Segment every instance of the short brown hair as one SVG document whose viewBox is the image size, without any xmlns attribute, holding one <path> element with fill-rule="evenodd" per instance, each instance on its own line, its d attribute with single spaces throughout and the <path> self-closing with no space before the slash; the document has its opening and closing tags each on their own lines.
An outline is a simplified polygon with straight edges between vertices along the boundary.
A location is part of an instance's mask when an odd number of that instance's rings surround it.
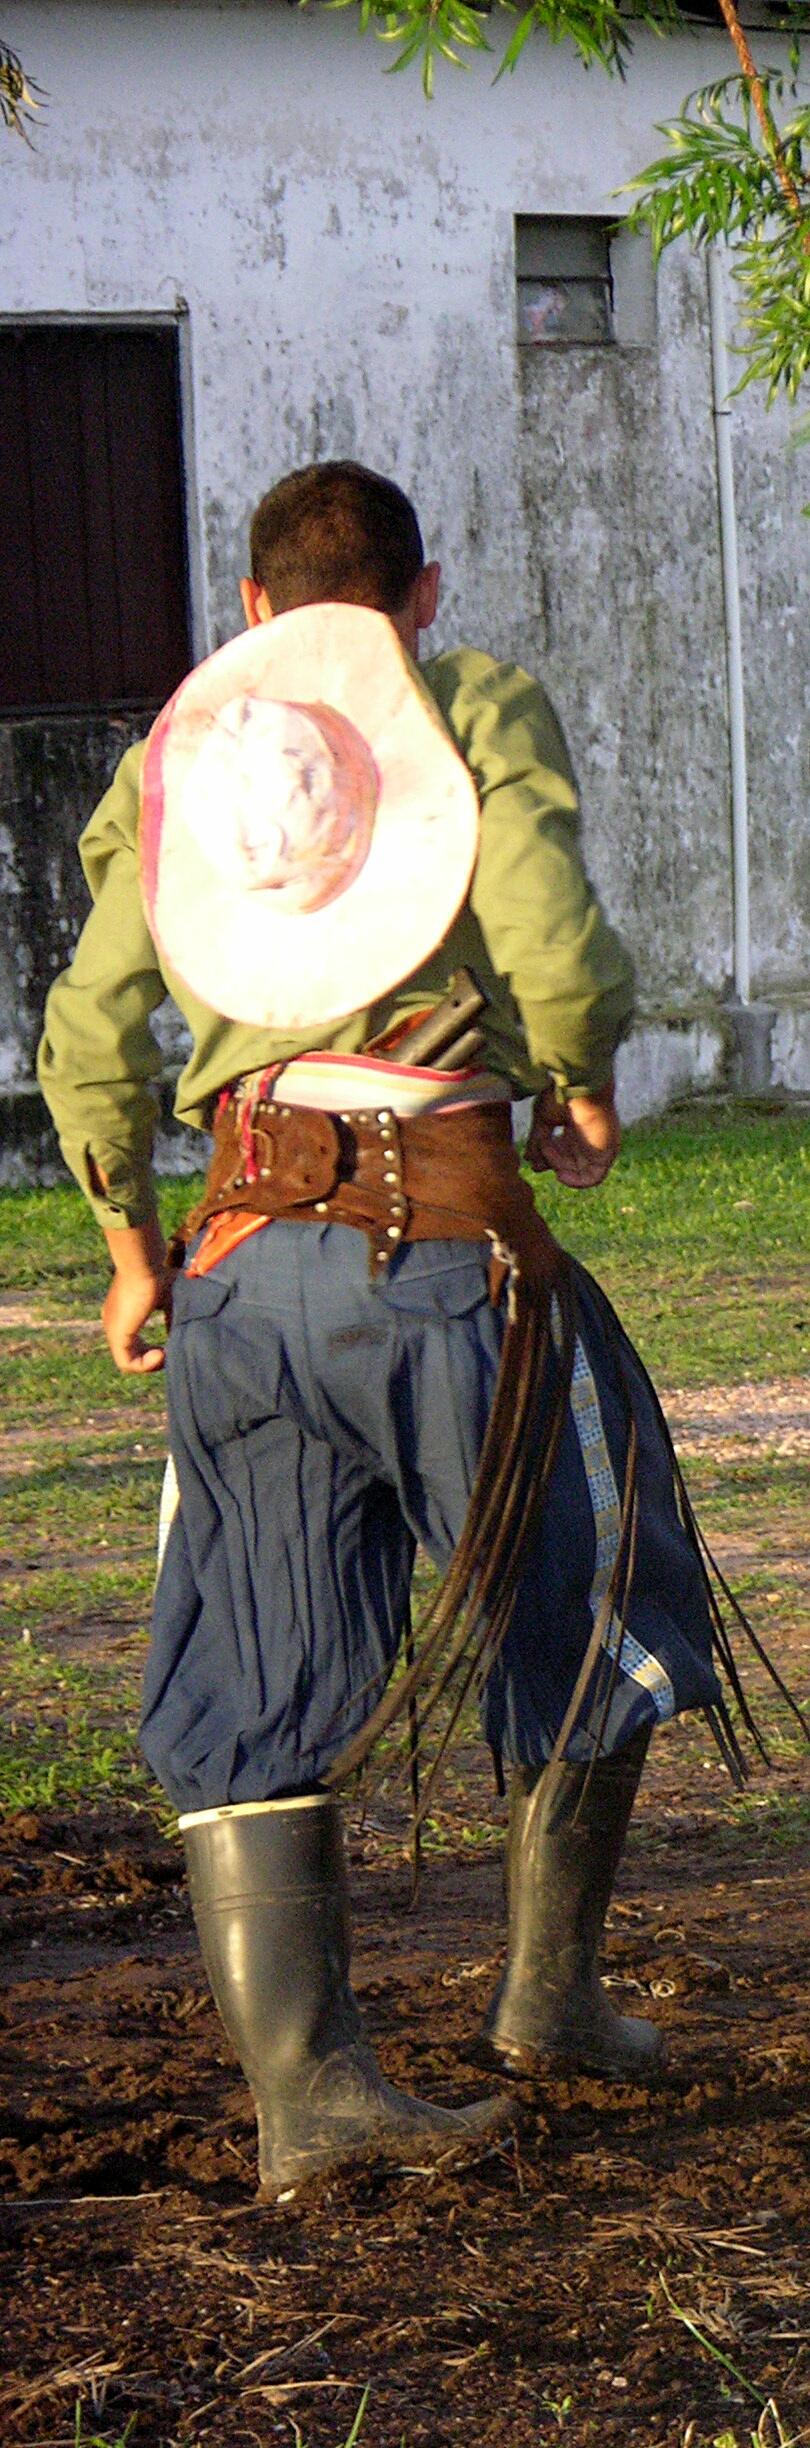
<svg viewBox="0 0 810 2448">
<path fill-rule="evenodd" d="M 394 482 L 348 459 L 311 465 L 288 474 L 261 499 L 249 530 L 253 579 L 264 588 L 274 613 L 312 602 L 345 601 L 363 604 L 390 614 L 399 612 L 424 564 L 423 542 L 412 503 Z"/>
</svg>

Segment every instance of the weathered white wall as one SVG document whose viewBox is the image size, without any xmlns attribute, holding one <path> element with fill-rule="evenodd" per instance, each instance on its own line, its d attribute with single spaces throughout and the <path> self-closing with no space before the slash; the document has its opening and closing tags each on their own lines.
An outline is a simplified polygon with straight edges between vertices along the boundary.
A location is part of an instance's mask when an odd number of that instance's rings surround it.
<svg viewBox="0 0 810 2448">
<path fill-rule="evenodd" d="M 429 547 L 445 564 L 445 594 L 436 643 L 467 637 L 542 670 L 562 708 L 583 787 L 589 856 L 610 907 L 635 945 L 645 1003 L 684 1022 L 678 1038 L 648 1036 L 629 1093 L 643 1104 L 677 1084 L 720 1076 L 723 1039 L 712 1014 L 729 985 L 731 951 L 729 787 L 721 589 L 704 268 L 687 255 L 667 259 L 658 278 L 658 344 L 638 351 L 521 352 L 515 342 L 513 219 L 516 212 L 611 212 L 615 190 L 659 148 L 654 129 L 694 86 L 728 69 L 725 40 L 705 33 L 663 43 L 641 35 L 626 85 L 582 72 L 565 50 L 534 44 L 515 75 L 493 86 L 487 61 L 444 75 L 429 107 L 415 75 L 385 77 L 386 53 L 347 16 L 257 0 L 257 5 L 58 5 L 5 7 L 3 31 L 51 98 L 34 153 L 7 139 L 0 164 L 0 313 L 161 314 L 185 301 L 189 503 L 199 652 L 232 633 L 251 504 L 277 475 L 311 457 L 352 454 L 394 474 L 417 499 Z M 749 394 L 735 413 L 752 801 L 753 968 L 755 989 L 782 1005 L 783 1076 L 800 1085 L 810 1033 L 795 1016 L 810 977 L 806 600 L 810 455 L 785 456 L 786 418 Z"/>
<path fill-rule="evenodd" d="M 595 872 L 639 951 L 646 994 L 692 999 L 702 991 L 721 992 L 730 969 L 731 925 L 724 629 L 708 354 L 702 344 L 703 267 L 687 258 L 663 265 L 659 283 L 659 340 L 655 348 L 523 352 L 524 470 L 531 575 L 537 590 L 532 608 L 534 661 L 543 662 L 579 755 Z"/>
</svg>

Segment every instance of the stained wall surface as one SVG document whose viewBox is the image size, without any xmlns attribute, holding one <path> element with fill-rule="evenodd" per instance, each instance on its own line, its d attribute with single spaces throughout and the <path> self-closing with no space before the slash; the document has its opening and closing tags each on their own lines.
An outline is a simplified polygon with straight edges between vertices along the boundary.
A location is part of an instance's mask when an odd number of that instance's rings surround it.
<svg viewBox="0 0 810 2448">
<path fill-rule="evenodd" d="M 493 84 L 491 62 L 442 76 L 428 106 L 416 76 L 385 77 L 386 54 L 345 14 L 268 5 L 63 5 L 6 7 L 3 31 L 50 98 L 34 151 L 5 140 L 0 188 L 0 315 L 177 316 L 181 340 L 185 465 L 195 652 L 201 655 L 235 630 L 250 506 L 285 469 L 314 457 L 353 455 L 394 474 L 417 498 L 428 546 L 445 568 L 437 645 L 465 637 L 541 672 L 562 712 L 582 786 L 587 855 L 611 911 L 633 944 L 648 1027 L 626 1069 L 630 1106 L 654 1105 L 676 1088 L 720 1080 L 729 1054 L 723 1014 L 734 985 L 728 721 L 723 606 L 705 265 L 681 249 L 663 262 L 642 338 L 617 348 L 522 349 L 516 339 L 514 215 L 612 214 L 616 190 L 659 149 L 654 130 L 691 88 L 728 69 L 723 38 L 706 32 L 663 43 L 641 36 L 624 86 L 537 41 L 514 76 Z M 750 787 L 752 992 L 776 1009 L 774 1077 L 810 1086 L 810 755 L 806 644 L 808 455 L 787 453 L 788 415 L 748 392 L 733 410 Z M 60 771 L 52 730 L 41 944 L 31 951 L 30 840 L 43 800 L 19 776 L 39 769 L 33 743 L 6 745 L 5 872 L 8 913 L 0 1014 L 5 1080 L 27 1077 L 41 989 L 77 919 L 52 831 L 70 844 L 119 743 L 93 720 Z"/>
</svg>

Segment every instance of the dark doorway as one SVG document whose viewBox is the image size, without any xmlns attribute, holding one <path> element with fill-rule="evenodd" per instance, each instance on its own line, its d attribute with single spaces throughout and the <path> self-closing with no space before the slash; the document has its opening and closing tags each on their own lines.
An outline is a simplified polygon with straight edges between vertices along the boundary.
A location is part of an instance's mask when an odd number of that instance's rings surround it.
<svg viewBox="0 0 810 2448">
<path fill-rule="evenodd" d="M 31 321 L 0 326 L 0 713 L 121 708 L 164 701 L 192 661 L 189 623 L 177 326 Z"/>
</svg>

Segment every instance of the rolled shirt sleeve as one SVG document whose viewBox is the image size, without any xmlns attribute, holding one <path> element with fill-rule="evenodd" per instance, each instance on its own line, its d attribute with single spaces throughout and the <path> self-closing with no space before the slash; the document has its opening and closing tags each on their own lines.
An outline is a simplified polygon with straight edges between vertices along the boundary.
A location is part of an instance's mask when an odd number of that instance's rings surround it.
<svg viewBox="0 0 810 2448">
<path fill-rule="evenodd" d="M 150 1161 L 157 1107 L 154 1084 L 161 1072 L 161 1057 L 149 1020 L 168 992 L 143 914 L 137 860 L 138 787 L 143 749 L 138 745 L 127 752 L 82 837 L 79 851 L 93 904 L 71 964 L 50 989 L 37 1063 L 38 1081 L 54 1122 L 64 1158 L 105 1228 L 145 1223 L 155 1205 Z"/>
</svg>

